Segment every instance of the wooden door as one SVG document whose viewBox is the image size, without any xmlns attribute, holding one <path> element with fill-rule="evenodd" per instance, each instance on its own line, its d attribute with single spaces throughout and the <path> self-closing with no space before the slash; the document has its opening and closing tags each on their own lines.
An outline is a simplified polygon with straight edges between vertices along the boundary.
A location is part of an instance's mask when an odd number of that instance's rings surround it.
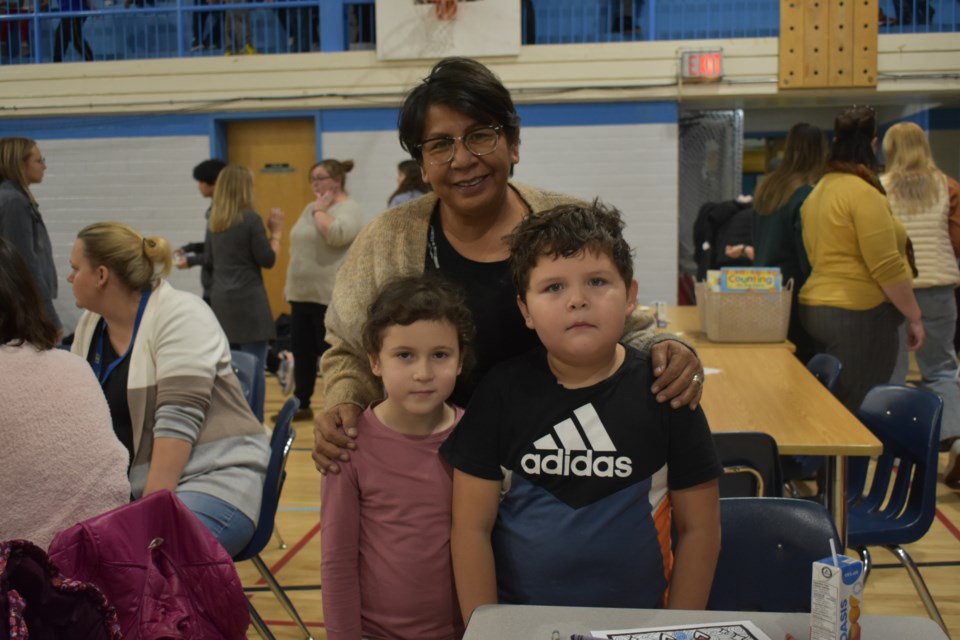
<svg viewBox="0 0 960 640">
<path fill-rule="evenodd" d="M 280 207 L 285 213 L 284 232 L 279 255 L 274 268 L 262 271 L 274 319 L 282 313 L 290 313 L 290 308 L 283 295 L 289 257 L 289 232 L 305 205 L 313 199 L 309 181 L 309 171 L 316 159 L 314 120 L 309 118 L 295 119 L 241 121 L 229 123 L 227 129 L 228 161 L 233 164 L 240 164 L 250 168 L 254 175 L 254 189 L 255 209 L 265 221 L 272 207 Z"/>
</svg>

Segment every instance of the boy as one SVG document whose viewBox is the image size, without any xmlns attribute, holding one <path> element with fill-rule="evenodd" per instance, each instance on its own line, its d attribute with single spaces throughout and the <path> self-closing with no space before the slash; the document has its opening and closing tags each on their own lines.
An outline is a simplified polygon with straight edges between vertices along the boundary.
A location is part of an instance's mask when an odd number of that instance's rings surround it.
<svg viewBox="0 0 960 640">
<path fill-rule="evenodd" d="M 657 403 L 653 394 L 637 392 L 653 384 L 649 356 L 619 343 L 627 316 L 634 310 L 637 284 L 633 279 L 631 250 L 622 237 L 623 224 L 618 211 L 595 203 L 591 206 L 565 205 L 524 219 L 508 239 L 519 306 L 528 327 L 535 330 L 543 346 L 497 367 L 482 380 L 462 420 L 440 451 L 455 468 L 451 546 L 456 586 L 464 621 L 480 604 L 503 603 L 641 608 L 704 609 L 709 595 L 720 544 L 718 477 L 721 471 L 703 411 L 675 410 Z M 671 517 L 675 518 L 679 537 L 674 558 L 671 554 Z"/>
</svg>

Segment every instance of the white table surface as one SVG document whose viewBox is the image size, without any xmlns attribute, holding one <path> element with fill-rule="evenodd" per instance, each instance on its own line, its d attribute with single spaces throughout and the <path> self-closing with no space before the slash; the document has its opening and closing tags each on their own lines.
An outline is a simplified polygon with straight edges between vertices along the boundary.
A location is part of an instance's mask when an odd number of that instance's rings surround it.
<svg viewBox="0 0 960 640">
<path fill-rule="evenodd" d="M 797 640 L 807 640 L 809 636 L 809 615 L 802 613 L 779 613 L 649 610 L 529 606 L 523 605 L 489 605 L 478 608 L 467 627 L 463 640 L 550 640 L 554 631 L 558 631 L 561 640 L 570 640 L 571 634 L 587 634 L 590 630 L 642 628 L 701 622 L 729 622 L 749 619 L 773 640 L 783 640 L 788 632 Z M 927 618 L 891 616 L 865 615 L 861 618 L 862 636 L 866 640 L 904 640 L 912 638 L 927 640 L 946 640 L 946 636 L 937 624 Z"/>
</svg>

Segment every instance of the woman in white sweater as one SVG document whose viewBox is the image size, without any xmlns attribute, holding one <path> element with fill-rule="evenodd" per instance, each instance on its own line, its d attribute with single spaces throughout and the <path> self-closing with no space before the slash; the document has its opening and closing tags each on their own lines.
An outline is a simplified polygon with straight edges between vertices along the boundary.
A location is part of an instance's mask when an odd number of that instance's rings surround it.
<svg viewBox="0 0 960 640">
<path fill-rule="evenodd" d="M 0 431 L 3 435 L 3 445 L 0 449 L 0 493 L 3 497 L 3 512 L 0 518 L 0 541 L 23 537 L 46 549 L 57 532 L 130 501 L 130 487 L 126 474 L 129 456 L 112 431 L 108 406 L 89 367 L 81 358 L 56 348 L 59 329 L 43 309 L 43 303 L 27 265 L 12 244 L 0 237 L 0 408 Z"/>
<path fill-rule="evenodd" d="M 129 477 L 134 498 L 165 489 L 175 493 L 233 556 L 250 541 L 258 518 L 269 450 L 262 426 L 250 410 L 231 366 L 231 353 L 227 339 L 209 306 L 196 295 L 176 290 L 161 278 L 169 271 L 172 260 L 170 247 L 162 237 L 145 237 L 130 226 L 117 222 L 96 223 L 81 230 L 71 252 L 69 279 L 78 306 L 86 310 L 78 323 L 72 350 L 87 359 L 108 401 L 115 434 L 129 451 L 132 462 Z"/>
<path fill-rule="evenodd" d="M 291 349 L 294 359 L 295 396 L 300 400 L 300 408 L 295 416 L 295 420 L 310 420 L 313 416 L 311 405 L 318 369 L 318 358 L 329 348 L 325 340 L 325 314 L 331 299 L 336 273 L 349 247 L 363 226 L 363 216 L 359 204 L 348 195 L 345 189 L 346 175 L 354 166 L 353 160 L 324 159 L 310 169 L 311 186 L 316 198 L 305 207 L 290 232 L 290 258 L 284 295 L 291 306 Z"/>
<path fill-rule="evenodd" d="M 953 290 L 960 284 L 960 271 L 957 264 L 960 244 L 960 185 L 943 174 L 936 166 L 924 131 L 914 123 L 902 122 L 892 126 L 884 136 L 883 147 L 887 170 L 881 177 L 892 212 L 903 224 L 913 244 L 918 273 L 913 283 L 914 291 L 922 313 L 926 341 L 915 354 L 922 378 L 922 386 L 942 397 L 944 406 L 940 438 L 943 448 L 947 448 L 960 438 L 960 389 L 957 382 L 958 363 L 954 349 L 954 334 L 957 322 L 957 307 Z M 891 382 L 904 385 L 908 366 L 906 350 L 902 337 L 898 362 Z M 947 482 L 960 480 L 960 467 L 954 454 L 946 475 Z"/>
</svg>

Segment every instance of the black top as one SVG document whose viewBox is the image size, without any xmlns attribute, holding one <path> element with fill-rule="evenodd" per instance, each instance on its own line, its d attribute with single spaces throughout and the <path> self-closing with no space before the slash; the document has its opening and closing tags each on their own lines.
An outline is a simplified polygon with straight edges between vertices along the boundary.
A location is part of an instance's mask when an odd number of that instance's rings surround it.
<svg viewBox="0 0 960 640">
<path fill-rule="evenodd" d="M 128 469 L 133 457 L 133 432 L 127 394 L 127 389 L 130 358 L 124 358 L 110 374 L 106 381 L 101 381 L 101 385 L 109 407 L 115 434 L 128 451 Z M 101 364 L 101 378 L 112 363 L 120 358 L 112 346 L 104 321 L 101 319 L 98 323 L 91 341 L 91 347 L 88 351 L 87 360 L 93 366 L 97 353 L 96 345 L 103 334 L 103 358 Z"/>
<path fill-rule="evenodd" d="M 276 261 L 276 255 L 270 245 L 264 222 L 256 212 L 244 211 L 240 222 L 225 230 L 214 233 L 207 229 L 204 246 L 204 268 L 212 270 L 212 279 L 210 289 L 211 306 L 230 343 L 265 342 L 276 338 L 274 321 L 263 281 L 262 269 L 271 269 Z"/>
<path fill-rule="evenodd" d="M 540 344 L 536 333 L 527 327 L 517 305 L 509 260 L 487 263 L 475 262 L 460 255 L 449 242 L 442 231 L 438 207 L 432 216 L 425 261 L 427 273 L 438 273 L 461 288 L 473 317 L 476 333 L 472 350 L 474 366 L 460 376 L 449 401 L 459 406 L 465 406 L 482 376 L 494 365 L 528 351 Z"/>
</svg>

